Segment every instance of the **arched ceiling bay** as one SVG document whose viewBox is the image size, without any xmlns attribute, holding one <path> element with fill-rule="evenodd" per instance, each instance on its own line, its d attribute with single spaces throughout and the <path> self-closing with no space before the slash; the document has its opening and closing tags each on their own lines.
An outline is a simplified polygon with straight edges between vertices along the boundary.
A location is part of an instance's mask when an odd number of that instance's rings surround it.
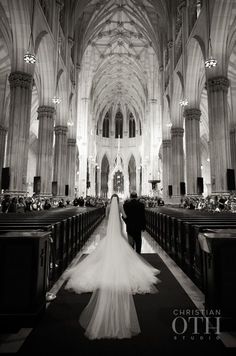
<svg viewBox="0 0 236 356">
<path fill-rule="evenodd" d="M 91 98 L 93 115 L 97 119 L 111 109 L 115 112 L 119 107 L 121 111 L 129 110 L 139 115 L 140 119 L 144 117 L 147 101 L 158 96 L 158 72 L 161 61 L 161 47 L 165 34 L 162 29 L 167 29 L 166 23 L 167 19 L 165 3 L 160 0 L 153 1 L 143 0 L 106 0 L 100 1 L 92 0 L 85 3 L 79 1 L 74 8 L 76 19 L 75 41 L 78 41 L 78 60 L 81 67 L 81 75 L 83 79 L 82 97 Z"/>
</svg>

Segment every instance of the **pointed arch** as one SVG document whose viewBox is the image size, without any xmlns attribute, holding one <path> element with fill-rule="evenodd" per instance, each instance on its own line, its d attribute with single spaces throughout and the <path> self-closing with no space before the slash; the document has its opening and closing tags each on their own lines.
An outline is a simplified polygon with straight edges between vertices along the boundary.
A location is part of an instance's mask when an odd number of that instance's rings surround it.
<svg viewBox="0 0 236 356">
<path fill-rule="evenodd" d="M 101 162 L 101 196 L 103 197 L 107 197 L 108 189 L 108 178 L 110 167 L 108 159 L 106 154 L 104 154 L 104 155 Z"/>
<path fill-rule="evenodd" d="M 132 154 L 129 160 L 128 166 L 129 184 L 129 192 L 136 191 L 137 187 L 136 186 L 136 161 L 134 155 Z"/>
</svg>

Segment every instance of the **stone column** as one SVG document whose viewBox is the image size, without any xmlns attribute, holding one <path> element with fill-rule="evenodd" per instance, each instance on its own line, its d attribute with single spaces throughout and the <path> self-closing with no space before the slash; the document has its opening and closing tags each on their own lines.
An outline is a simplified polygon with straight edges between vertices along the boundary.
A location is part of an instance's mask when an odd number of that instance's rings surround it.
<svg viewBox="0 0 236 356">
<path fill-rule="evenodd" d="M 58 193 L 59 196 L 65 196 L 65 189 L 67 174 L 66 170 L 67 148 L 67 133 L 68 129 L 67 126 L 56 126 L 55 129 L 55 137 L 54 158 L 54 181 L 57 181 Z"/>
<path fill-rule="evenodd" d="M 172 179 L 173 193 L 173 197 L 180 197 L 180 182 L 184 182 L 184 158 L 183 143 L 183 139 L 184 129 L 180 127 L 172 127 L 171 130 L 172 152 Z"/>
<path fill-rule="evenodd" d="M 26 184 L 29 142 L 31 110 L 32 88 L 32 75 L 24 72 L 12 72 L 9 77 L 10 89 L 10 103 L 9 126 L 8 136 L 7 153 L 6 166 L 10 167 L 10 191 L 15 193 L 26 192 L 27 189 Z"/>
<path fill-rule="evenodd" d="M 7 129 L 3 127 L 0 124 L 0 188 L 1 186 L 1 177 L 2 169 L 4 166 L 5 151 L 6 141 Z"/>
<path fill-rule="evenodd" d="M 76 159 L 76 139 L 70 138 L 67 141 L 67 182 L 69 186 L 69 196 L 73 198 L 75 197 L 75 177 L 76 171 L 75 173 Z"/>
<path fill-rule="evenodd" d="M 171 171 L 172 164 L 171 159 L 171 140 L 169 139 L 167 139 L 162 141 L 163 155 L 163 175 L 162 179 L 163 185 L 163 194 L 164 198 L 170 197 L 169 196 L 168 186 L 171 185 L 172 182 Z"/>
<path fill-rule="evenodd" d="M 95 190 L 96 192 L 95 185 L 95 168 L 94 164 L 90 164 L 90 194 L 93 196 L 95 196 Z"/>
<path fill-rule="evenodd" d="M 190 109 L 185 109 L 184 113 L 185 121 L 185 130 L 186 152 L 186 168 L 187 188 L 187 192 L 190 196 L 198 193 L 197 184 L 197 177 L 201 177 L 201 156 L 200 133 L 200 121 L 201 111 L 196 108 L 188 108 Z"/>
<path fill-rule="evenodd" d="M 230 136 L 228 114 L 228 108 L 227 95 L 229 84 L 229 79 L 223 76 L 208 79 L 207 84 L 208 100 L 209 122 L 210 155 L 211 175 L 212 193 L 223 193 L 228 191 L 227 186 L 227 169 L 231 169 L 230 140 Z"/>
<path fill-rule="evenodd" d="M 139 196 L 140 194 L 140 166 L 137 166 L 136 164 L 136 191 Z"/>
<path fill-rule="evenodd" d="M 231 156 L 232 168 L 234 169 L 235 173 L 236 176 L 236 127 L 235 127 L 230 130 L 230 138 L 231 152 Z"/>
<path fill-rule="evenodd" d="M 37 111 L 38 113 L 39 126 L 38 131 L 38 153 L 37 162 L 36 175 L 41 177 L 41 195 L 52 195 L 52 176 L 53 168 L 52 170 L 53 154 L 53 141 L 54 121 L 54 117 L 55 109 L 50 106 L 40 106 Z"/>
<path fill-rule="evenodd" d="M 101 172 L 100 168 L 101 167 L 97 168 L 97 194 L 100 198 L 101 194 Z"/>
<path fill-rule="evenodd" d="M 123 171 L 124 177 L 124 199 L 128 198 L 130 194 L 129 193 L 129 187 L 130 187 L 128 168 L 126 165 L 124 168 L 124 173 Z"/>
</svg>

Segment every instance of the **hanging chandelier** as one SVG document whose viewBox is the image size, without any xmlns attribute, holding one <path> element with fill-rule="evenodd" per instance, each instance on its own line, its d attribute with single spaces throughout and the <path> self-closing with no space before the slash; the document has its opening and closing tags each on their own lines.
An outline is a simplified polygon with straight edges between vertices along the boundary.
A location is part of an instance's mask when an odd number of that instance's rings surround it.
<svg viewBox="0 0 236 356">
<path fill-rule="evenodd" d="M 52 102 L 57 105 L 58 104 L 60 104 L 62 100 L 60 100 L 62 99 L 56 96 L 55 95 L 52 99 Z"/>
<path fill-rule="evenodd" d="M 179 104 L 184 107 L 188 105 L 188 100 L 185 98 L 184 98 L 180 100 Z"/>
<path fill-rule="evenodd" d="M 205 61 L 205 67 L 207 68 L 211 68 L 216 67 L 217 63 L 217 60 L 211 56 Z"/>
<path fill-rule="evenodd" d="M 36 56 L 28 51 L 27 51 L 23 58 L 24 58 L 24 61 L 28 64 L 34 64 L 36 61 Z"/>
</svg>

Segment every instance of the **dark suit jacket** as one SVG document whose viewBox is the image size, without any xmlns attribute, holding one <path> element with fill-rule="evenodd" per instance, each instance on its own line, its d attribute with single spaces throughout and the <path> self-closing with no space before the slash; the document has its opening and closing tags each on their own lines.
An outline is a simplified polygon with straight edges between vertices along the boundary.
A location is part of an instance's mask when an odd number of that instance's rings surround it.
<svg viewBox="0 0 236 356">
<path fill-rule="evenodd" d="M 126 201 L 123 206 L 125 214 L 127 215 L 127 218 L 123 220 L 125 220 L 127 233 L 131 235 L 132 236 L 136 234 L 138 235 L 143 229 L 144 231 L 146 227 L 145 216 L 145 209 L 144 204 L 140 202 L 136 199 L 131 199 L 127 201 Z"/>
</svg>

